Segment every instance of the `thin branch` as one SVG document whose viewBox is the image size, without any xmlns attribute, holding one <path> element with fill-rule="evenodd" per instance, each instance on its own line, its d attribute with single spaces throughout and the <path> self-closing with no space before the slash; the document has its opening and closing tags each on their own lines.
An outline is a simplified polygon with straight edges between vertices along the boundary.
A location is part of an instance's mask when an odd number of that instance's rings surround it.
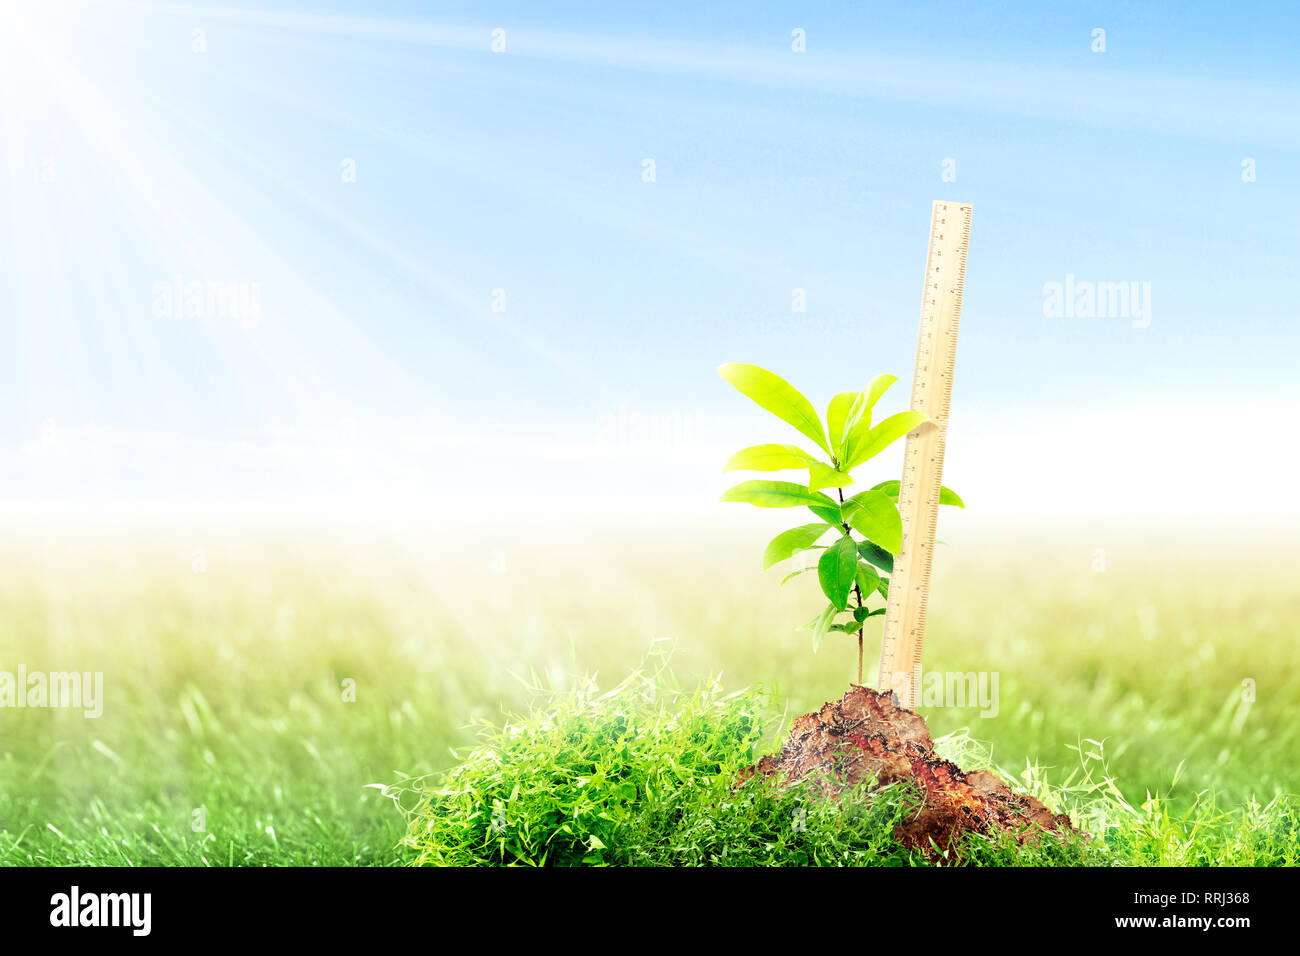
<svg viewBox="0 0 1300 956">
<path fill-rule="evenodd" d="M 858 660 L 857 683 L 862 684 L 862 678 L 864 643 L 864 634 L 865 622 L 860 622 L 862 626 L 858 629 Z M 859 609 L 864 606 L 863 598 L 857 578 L 857 573 L 855 568 L 855 579 L 853 585 L 853 589 Z M 836 488 L 841 507 L 845 501 L 842 488 Z M 847 522 L 843 522 L 844 531 L 852 538 L 851 529 Z"/>
</svg>

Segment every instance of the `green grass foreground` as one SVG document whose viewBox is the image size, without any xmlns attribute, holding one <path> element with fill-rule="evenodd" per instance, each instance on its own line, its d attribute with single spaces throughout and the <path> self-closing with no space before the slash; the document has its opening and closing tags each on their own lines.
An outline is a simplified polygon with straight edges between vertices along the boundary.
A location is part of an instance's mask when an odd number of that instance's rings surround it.
<svg viewBox="0 0 1300 956">
<path fill-rule="evenodd" d="M 403 845 L 417 831 L 374 786 L 419 777 L 432 786 L 477 749 L 490 750 L 507 714 L 543 713 L 529 682 L 558 688 L 556 702 L 587 690 L 570 675 L 596 673 L 607 689 L 640 666 L 648 646 L 673 645 L 672 671 L 686 688 L 721 673 L 727 690 L 766 684 L 782 702 L 779 710 L 750 697 L 675 698 L 635 718 L 655 733 L 627 747 L 634 778 L 656 781 L 635 843 L 576 841 L 568 858 L 636 852 L 643 862 L 720 859 L 764 861 L 903 861 L 875 837 L 891 829 L 886 800 L 861 817 L 822 817 L 810 806 L 800 843 L 787 830 L 791 807 L 758 799 L 710 817 L 709 793 L 761 731 L 760 749 L 772 746 L 790 719 L 844 693 L 856 662 L 848 644 L 828 643 L 813 656 L 803 624 L 816 583 L 774 587 L 753 560 L 768 530 L 739 533 L 705 556 L 681 552 L 670 535 L 635 528 L 585 533 L 569 546 L 532 528 L 511 538 L 490 532 L 453 538 L 429 528 L 427 543 L 180 531 L 144 540 L 106 535 L 5 534 L 0 552 L 0 669 L 103 671 L 105 707 L 98 720 L 65 710 L 0 709 L 0 865 L 396 865 L 459 850 L 450 833 Z M 961 707 L 925 711 L 931 729 L 958 764 L 1006 767 L 1007 782 L 1071 812 L 1098 840 L 1089 862 L 1195 865 L 1295 862 L 1296 824 L 1288 794 L 1300 793 L 1300 597 L 1290 576 L 1298 558 L 1291 546 L 1244 545 L 1237 560 L 1206 573 L 1208 546 L 1155 548 L 1089 533 L 1042 543 L 960 539 L 938 556 L 926 660 L 953 671 L 999 670 L 1001 705 L 995 718 Z M 544 731 L 525 716 L 510 726 L 533 727 L 542 752 L 512 755 L 536 772 L 554 758 Z M 714 749 L 702 754 L 682 742 L 698 730 Z M 1108 546 L 1105 574 L 1090 569 L 1097 544 Z M 692 787 L 673 793 L 671 757 Z M 984 847 L 988 862 L 1034 862 Z M 500 853 L 497 841 L 474 852 Z M 663 829 L 677 815 L 678 836 Z"/>
<path fill-rule="evenodd" d="M 780 794 L 756 781 L 737 786 L 737 775 L 757 758 L 770 714 L 759 692 L 722 696 L 719 687 L 691 695 L 672 691 L 657 679 L 637 674 L 604 694 L 592 683 L 582 689 L 546 696 L 532 716 L 515 720 L 492 733 L 429 786 L 414 780 L 388 789 L 411 823 L 405 843 L 417 852 L 416 863 L 428 865 L 630 865 L 635 866 L 900 864 L 909 856 L 893 842 L 893 828 L 917 801 L 897 787 L 880 790 L 870 799 L 839 804 L 808 799 L 795 788 Z"/>
<path fill-rule="evenodd" d="M 1180 813 L 1156 795 L 1136 807 L 1124 798 L 1107 769 L 1101 743 L 1089 741 L 1079 748 L 1079 769 L 1056 788 L 1029 772 L 1016 782 L 1086 827 L 1092 838 L 1044 838 L 1026 845 L 972 835 L 934 861 L 895 842 L 893 829 L 917 810 L 919 796 L 905 787 L 864 788 L 842 800 L 819 799 L 798 785 L 781 790 L 762 780 L 740 781 L 740 773 L 761 755 L 771 704 L 760 691 L 723 696 L 719 683 L 692 695 L 673 690 L 654 677 L 638 674 L 602 694 L 595 685 L 545 697 L 531 716 L 517 718 L 484 738 L 461 762 L 431 782 L 412 780 L 386 790 L 410 821 L 405 844 L 417 852 L 416 864 L 446 866 L 544 865 L 705 866 L 926 866 L 941 862 L 1026 866 L 1197 865 L 1232 866 L 1286 866 L 1300 862 L 1300 801 L 1283 797 L 1223 813 L 1204 795 Z M 939 751 L 968 769 L 985 768 L 1015 777 L 993 766 L 969 737 L 958 733 L 935 741 Z"/>
</svg>

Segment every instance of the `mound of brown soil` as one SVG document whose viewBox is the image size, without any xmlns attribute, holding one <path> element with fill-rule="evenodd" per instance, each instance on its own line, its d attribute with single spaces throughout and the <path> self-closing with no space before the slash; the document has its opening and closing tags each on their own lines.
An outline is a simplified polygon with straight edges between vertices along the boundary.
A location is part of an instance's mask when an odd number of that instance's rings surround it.
<svg viewBox="0 0 1300 956">
<path fill-rule="evenodd" d="M 968 831 L 992 836 L 1004 831 L 1022 843 L 1047 834 L 1078 833 L 1066 816 L 1053 813 L 1036 798 L 1014 792 L 998 776 L 986 771 L 965 772 L 937 755 L 923 717 L 895 705 L 893 697 L 856 685 L 841 700 L 827 703 L 817 712 L 798 717 L 781 752 L 766 756 L 743 776 L 758 774 L 783 786 L 806 779 L 825 795 L 834 797 L 870 778 L 881 786 L 899 782 L 911 783 L 924 797 L 919 813 L 895 831 L 897 840 L 932 857 Z"/>
</svg>

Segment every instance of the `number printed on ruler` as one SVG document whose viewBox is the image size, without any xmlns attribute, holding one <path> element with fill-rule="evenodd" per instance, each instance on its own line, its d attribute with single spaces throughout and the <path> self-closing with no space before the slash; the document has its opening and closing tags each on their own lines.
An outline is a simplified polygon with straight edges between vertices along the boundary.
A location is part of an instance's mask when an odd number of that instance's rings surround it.
<svg viewBox="0 0 1300 956">
<path fill-rule="evenodd" d="M 903 531 L 902 544 L 891 575 L 877 683 L 878 690 L 893 690 L 903 707 L 914 708 L 921 679 L 921 657 L 941 489 L 945 439 L 949 413 L 972 212 L 971 205 L 936 201 L 933 206 L 910 408 L 925 413 L 929 420 L 907 435 L 899 497 Z"/>
</svg>

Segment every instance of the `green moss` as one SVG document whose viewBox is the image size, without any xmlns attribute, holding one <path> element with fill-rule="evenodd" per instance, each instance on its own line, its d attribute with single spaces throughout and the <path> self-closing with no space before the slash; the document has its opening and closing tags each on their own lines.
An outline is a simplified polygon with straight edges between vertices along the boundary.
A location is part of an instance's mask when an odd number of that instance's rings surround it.
<svg viewBox="0 0 1300 956">
<path fill-rule="evenodd" d="M 605 695 L 591 687 L 548 698 L 530 717 L 517 718 L 484 739 L 464 760 L 424 789 L 414 784 L 389 790 L 396 800 L 414 801 L 406 843 L 417 851 L 417 863 L 449 865 L 641 865 L 646 866 L 903 864 L 920 861 L 894 843 L 892 831 L 916 801 L 899 787 L 877 791 L 870 800 L 825 801 L 813 799 L 798 786 L 778 791 L 764 780 L 741 781 L 741 771 L 753 763 L 764 732 L 764 696 L 758 691 L 723 697 L 715 687 L 689 695 L 671 690 L 639 674 Z"/>
<path fill-rule="evenodd" d="M 761 866 L 930 865 L 930 861 L 894 841 L 895 826 L 917 810 L 918 797 L 906 787 L 893 786 L 829 801 L 798 785 L 779 790 L 763 779 L 742 780 L 742 771 L 757 760 L 776 727 L 769 699 L 759 690 L 723 696 L 716 685 L 687 695 L 639 673 L 603 694 L 590 682 L 579 690 L 545 695 L 530 715 L 512 718 L 501 729 L 489 729 L 457 765 L 427 782 L 415 779 L 386 791 L 405 811 L 409 828 L 404 844 L 415 852 L 416 864 L 464 866 L 505 865 Z M 1033 767 L 1013 782 L 1078 820 L 1092 835 L 1018 843 L 1014 839 L 970 836 L 939 861 L 1002 866 L 1157 865 L 1295 865 L 1300 857 L 1296 804 L 1286 797 L 1224 813 L 1207 794 L 1176 814 L 1168 801 L 1153 796 L 1138 807 L 1127 802 L 1109 774 L 1100 742 L 1077 748 L 1081 766 L 1055 788 Z M 987 765 L 987 753 L 966 734 L 940 738 L 938 748 L 968 768 Z"/>
</svg>

